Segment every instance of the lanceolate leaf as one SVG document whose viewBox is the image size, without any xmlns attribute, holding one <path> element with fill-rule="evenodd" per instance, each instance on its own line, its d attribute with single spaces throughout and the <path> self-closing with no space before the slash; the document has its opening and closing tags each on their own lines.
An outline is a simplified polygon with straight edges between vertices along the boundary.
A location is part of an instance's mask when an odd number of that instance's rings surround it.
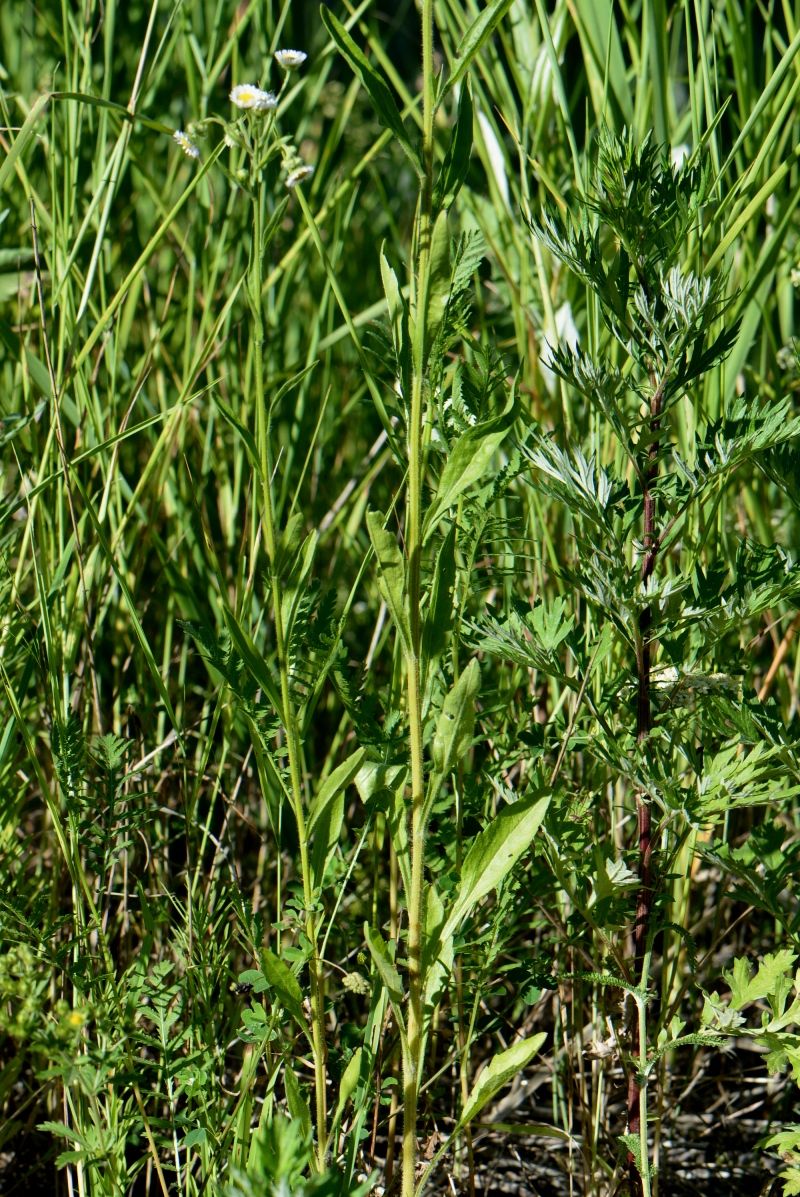
<svg viewBox="0 0 800 1197">
<path fill-rule="evenodd" d="M 429 608 L 426 615 L 423 633 L 423 656 L 428 663 L 433 662 L 441 656 L 445 649 L 452 620 L 453 604 L 453 589 L 455 582 L 456 563 L 455 558 L 455 527 L 451 527 L 444 538 L 437 555 Z"/>
<path fill-rule="evenodd" d="M 468 430 L 455 444 L 447 460 L 441 475 L 436 495 L 429 509 L 424 524 L 423 535 L 426 539 L 447 510 L 454 505 L 460 495 L 484 474 L 495 452 L 513 425 L 516 418 L 516 405 L 513 396 L 502 413 Z"/>
<path fill-rule="evenodd" d="M 473 659 L 463 671 L 452 689 L 444 700 L 432 746 L 434 767 L 439 774 L 446 774 L 457 765 L 471 743 L 475 719 L 475 700 L 480 687 L 480 671 L 477 660 Z"/>
<path fill-rule="evenodd" d="M 544 818 L 550 799 L 548 795 L 544 797 L 534 796 L 505 807 L 485 830 L 476 837 L 463 862 L 461 879 L 442 934 L 443 941 L 456 930 L 477 903 L 500 884 L 529 847 Z"/>
<path fill-rule="evenodd" d="M 347 1102 L 355 1090 L 360 1078 L 363 1056 L 363 1048 L 359 1046 L 353 1054 L 342 1075 L 336 1109 L 333 1121 L 335 1125 L 340 1119 Z"/>
<path fill-rule="evenodd" d="M 469 85 L 465 81 L 460 93 L 455 124 L 451 138 L 434 190 L 433 200 L 434 208 L 449 209 L 461 188 L 468 172 L 473 141 L 473 108 Z"/>
<path fill-rule="evenodd" d="M 546 1039 L 546 1033 L 543 1032 L 519 1041 L 495 1056 L 480 1074 L 465 1104 L 460 1120 L 460 1125 L 465 1126 L 474 1119 L 490 1100 L 516 1076 L 530 1061 L 539 1050 Z"/>
<path fill-rule="evenodd" d="M 364 929 L 364 936 L 375 966 L 389 997 L 400 1030 L 404 1034 L 404 1021 L 402 1016 L 401 1005 L 403 994 L 402 984 L 397 970 L 389 955 L 388 947 L 380 934 L 372 930 L 366 923 Z"/>
<path fill-rule="evenodd" d="M 406 650 L 410 649 L 411 639 L 410 628 L 404 602 L 404 586 L 405 574 L 403 557 L 394 535 L 383 527 L 384 518 L 380 512 L 367 512 L 366 520 L 369 533 L 376 555 L 378 566 L 378 582 L 381 595 L 386 603 L 396 628 Z"/>
<path fill-rule="evenodd" d="M 350 36 L 348 32 L 324 3 L 320 9 L 322 20 L 338 49 L 360 79 L 371 99 L 378 117 L 382 124 L 393 132 L 413 164 L 418 175 L 422 178 L 422 169 L 418 150 L 411 141 L 389 85 L 384 77 L 367 58 Z"/>
<path fill-rule="evenodd" d="M 452 87 L 462 79 L 474 57 L 502 19 L 511 6 L 512 0 L 494 0 L 483 11 L 466 33 L 459 46 L 451 75 L 447 85 L 448 89 Z"/>
<path fill-rule="evenodd" d="M 307 825 L 307 830 L 309 834 L 323 814 L 328 804 L 353 781 L 364 763 L 366 753 L 364 748 L 360 748 L 332 771 L 321 786 L 313 802 Z"/>
<path fill-rule="evenodd" d="M 263 973 L 282 1006 L 305 1031 L 307 1025 L 302 1006 L 303 995 L 297 978 L 285 962 L 268 948 L 261 951 L 261 967 Z"/>
</svg>

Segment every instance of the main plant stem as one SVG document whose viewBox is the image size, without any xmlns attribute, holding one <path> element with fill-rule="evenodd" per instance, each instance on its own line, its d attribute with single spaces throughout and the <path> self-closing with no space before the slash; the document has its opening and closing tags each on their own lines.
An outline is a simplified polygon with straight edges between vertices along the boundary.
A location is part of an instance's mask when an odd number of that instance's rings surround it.
<svg viewBox="0 0 800 1197">
<path fill-rule="evenodd" d="M 261 479 L 261 521 L 269 565 L 275 639 L 280 681 L 281 717 L 285 733 L 289 763 L 291 802 L 297 828 L 305 912 L 305 931 L 310 945 L 309 970 L 311 997 L 311 1036 L 314 1061 L 317 1163 L 320 1171 L 324 1170 L 327 1140 L 326 1051 L 324 1021 L 324 997 L 314 903 L 313 884 L 303 800 L 300 741 L 290 686 L 288 656 L 282 609 L 282 590 L 277 561 L 277 538 L 271 486 L 270 422 L 264 390 L 263 354 L 264 325 L 261 304 L 262 274 L 261 264 L 262 219 L 261 198 L 257 194 L 254 205 L 254 246 L 251 267 L 251 296 L 254 324 L 254 385 L 256 408 L 256 433 Z"/>
<path fill-rule="evenodd" d="M 417 217 L 414 291 L 413 376 L 408 434 L 409 466 L 405 536 L 407 557 L 407 591 L 409 607 L 410 643 L 405 660 L 411 772 L 411 808 L 410 831 L 411 872 L 408 899 L 408 988 L 407 1043 L 403 1061 L 403 1142 L 402 1197 L 414 1197 L 416 1182 L 418 1097 L 424 1036 L 422 955 L 424 915 L 423 889 L 424 871 L 424 763 L 422 729 L 421 654 L 421 576 L 423 443 L 427 319 L 430 265 L 434 95 L 433 62 L 433 0 L 422 0 L 423 133 L 422 142 L 423 171 Z"/>
<path fill-rule="evenodd" d="M 628 1088 L 628 1132 L 640 1138 L 641 1174 L 632 1153 L 628 1154 L 629 1185 L 631 1197 L 650 1197 L 648 1157 L 646 1088 L 639 1083 L 638 1075 L 644 1072 L 647 1049 L 645 998 L 639 998 L 632 1031 L 631 1054 L 638 1064 L 630 1073 Z M 646 793 L 640 790 L 636 796 L 639 861 L 639 885 L 633 934 L 633 947 L 635 978 L 640 989 L 645 989 L 648 983 L 650 955 L 648 945 L 653 896 L 651 863 L 652 851 L 652 833 L 650 801 Z M 650 442 L 643 477 L 643 540 L 644 556 L 641 569 L 641 583 L 646 584 L 654 572 L 658 545 L 655 524 L 655 497 L 653 491 L 658 475 L 659 434 L 664 386 L 656 384 L 650 403 Z M 637 654 L 637 741 L 641 746 L 649 738 L 652 728 L 652 704 L 651 700 L 652 610 L 648 603 L 640 614 Z"/>
</svg>

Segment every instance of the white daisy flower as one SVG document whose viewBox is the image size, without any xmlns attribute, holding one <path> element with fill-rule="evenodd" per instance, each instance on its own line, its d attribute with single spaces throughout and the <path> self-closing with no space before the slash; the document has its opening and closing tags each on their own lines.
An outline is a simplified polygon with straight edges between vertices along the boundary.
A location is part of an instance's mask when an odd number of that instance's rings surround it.
<svg viewBox="0 0 800 1197">
<path fill-rule="evenodd" d="M 294 189 L 299 183 L 303 182 L 312 176 L 314 172 L 314 166 L 307 164 L 302 164 L 291 171 L 287 176 L 285 186 L 290 190 Z"/>
<path fill-rule="evenodd" d="M 230 93 L 229 99 L 239 109 L 264 110 L 274 109 L 277 105 L 277 99 L 274 94 L 251 84 L 241 84 L 235 86 Z"/>
<path fill-rule="evenodd" d="M 184 131 L 180 130 L 175 130 L 173 134 L 173 139 L 186 155 L 194 159 L 199 159 L 200 155 L 200 150 L 190 139 Z"/>
<path fill-rule="evenodd" d="M 275 52 L 274 56 L 278 63 L 284 70 L 289 71 L 295 70 L 301 66 L 307 58 L 307 54 L 302 51 L 291 49 L 282 49 Z"/>
</svg>

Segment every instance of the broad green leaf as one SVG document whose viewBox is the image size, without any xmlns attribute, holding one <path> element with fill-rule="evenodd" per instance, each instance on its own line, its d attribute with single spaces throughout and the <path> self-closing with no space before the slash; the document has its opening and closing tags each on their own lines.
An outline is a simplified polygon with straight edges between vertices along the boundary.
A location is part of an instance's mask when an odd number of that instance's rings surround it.
<svg viewBox="0 0 800 1197">
<path fill-rule="evenodd" d="M 320 887 L 323 883 L 326 871 L 339 841 L 344 815 L 344 791 L 340 789 L 334 793 L 317 820 L 311 855 L 312 874 L 315 887 Z"/>
<path fill-rule="evenodd" d="M 186 1149 L 205 1145 L 207 1141 L 207 1132 L 205 1128 L 200 1127 L 193 1129 L 187 1133 L 183 1140 L 183 1147 Z"/>
<path fill-rule="evenodd" d="M 394 535 L 383 527 L 384 517 L 380 512 L 370 511 L 365 518 L 378 563 L 378 582 L 380 593 L 386 603 L 395 626 L 406 652 L 410 651 L 411 637 L 408 617 L 405 607 L 404 589 L 405 573 L 403 556 Z"/>
<path fill-rule="evenodd" d="M 458 47 L 452 71 L 445 90 L 449 90 L 463 78 L 473 59 L 510 8 L 513 0 L 493 0 L 483 11 L 467 31 Z"/>
<path fill-rule="evenodd" d="M 312 803 L 307 825 L 307 833 L 311 833 L 330 802 L 357 778 L 356 776 L 362 768 L 366 754 L 365 749 L 360 748 L 332 771 L 322 784 Z"/>
<path fill-rule="evenodd" d="M 365 803 L 372 801 L 379 795 L 388 797 L 388 801 L 384 804 L 387 810 L 393 844 L 406 892 L 410 886 L 410 858 L 408 846 L 407 812 L 405 806 L 404 793 L 408 778 L 408 767 L 404 765 L 389 765 L 368 761 L 360 769 L 354 780 L 360 796 Z"/>
<path fill-rule="evenodd" d="M 484 474 L 495 452 L 513 425 L 516 418 L 516 404 L 513 395 L 505 409 L 497 416 L 467 430 L 455 444 L 443 468 L 435 497 L 424 521 L 423 538 L 427 538 L 448 509 L 453 506 L 461 494 Z"/>
<path fill-rule="evenodd" d="M 480 670 L 477 660 L 473 659 L 463 671 L 455 684 L 444 700 L 432 746 L 432 755 L 434 767 L 439 774 L 444 775 L 451 771 L 458 763 L 471 744 L 475 720 L 475 699 L 480 689 Z"/>
<path fill-rule="evenodd" d="M 550 801 L 550 796 L 535 796 L 520 800 L 502 809 L 489 826 L 475 838 L 463 862 L 461 877 L 443 932 L 443 939 L 456 931 L 463 920 L 477 903 L 501 883 L 530 846 L 541 824 Z"/>
<path fill-rule="evenodd" d="M 459 1123 L 462 1127 L 468 1125 L 495 1095 L 511 1081 L 518 1073 L 524 1069 L 539 1050 L 546 1039 L 546 1032 L 541 1032 L 529 1038 L 523 1039 L 493 1057 L 489 1064 L 482 1070 L 465 1104 Z"/>
<path fill-rule="evenodd" d="M 298 980 L 287 964 L 269 949 L 262 949 L 261 954 L 262 971 L 282 1006 L 299 1024 L 305 1031 L 306 1021 L 302 1008 L 303 996 Z"/>
<path fill-rule="evenodd" d="M 469 85 L 466 81 L 460 92 L 457 113 L 453 132 L 434 188 L 433 199 L 434 209 L 448 209 L 453 203 L 465 180 L 469 168 L 473 139 L 473 107 Z"/>
<path fill-rule="evenodd" d="M 404 786 L 408 770 L 406 765 L 388 765 L 378 762 L 366 761 L 358 771 L 353 779 L 363 802 L 367 803 L 382 791 L 388 791 L 392 793 L 400 786 Z"/>
<path fill-rule="evenodd" d="M 323 23 L 340 52 L 360 79 L 372 102 L 380 122 L 394 133 L 413 165 L 419 177 L 422 178 L 422 168 L 418 149 L 411 141 L 389 85 L 384 77 L 369 60 L 353 40 L 346 29 L 325 4 L 319 7 Z"/>
</svg>

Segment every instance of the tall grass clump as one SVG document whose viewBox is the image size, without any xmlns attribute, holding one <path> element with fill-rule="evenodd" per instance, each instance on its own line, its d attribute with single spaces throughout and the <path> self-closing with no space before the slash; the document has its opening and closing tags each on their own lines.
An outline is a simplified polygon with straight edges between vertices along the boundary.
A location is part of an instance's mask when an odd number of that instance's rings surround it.
<svg viewBox="0 0 800 1197">
<path fill-rule="evenodd" d="M 0 1192 L 329 1194 L 538 1191 L 647 1197 L 707 1188 L 800 1192 L 800 1134 L 791 1111 L 800 1072 L 797 861 L 798 377 L 797 13 L 742 5 L 538 3 L 343 5 L 100 2 L 46 9 L 11 0 L 0 12 L 0 452 L 0 854 Z"/>
</svg>

